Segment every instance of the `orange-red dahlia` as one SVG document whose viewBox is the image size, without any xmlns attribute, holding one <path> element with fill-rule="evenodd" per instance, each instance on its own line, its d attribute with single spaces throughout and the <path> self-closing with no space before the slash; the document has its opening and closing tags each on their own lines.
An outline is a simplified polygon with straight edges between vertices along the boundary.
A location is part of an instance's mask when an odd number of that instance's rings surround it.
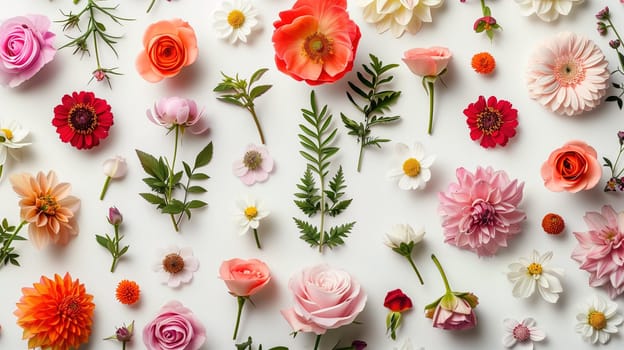
<svg viewBox="0 0 624 350">
<path fill-rule="evenodd" d="M 42 275 L 39 283 L 34 283 L 32 288 L 26 287 L 21 289 L 23 294 L 14 313 L 18 317 L 17 324 L 23 328 L 23 339 L 28 339 L 28 349 L 39 348 L 53 350 L 65 350 L 76 349 L 82 344 L 87 342 L 91 333 L 92 319 L 95 306 L 92 295 L 86 293 L 84 285 L 77 279 L 73 281 L 67 272 L 63 278 L 56 273 L 53 280 Z"/>
<path fill-rule="evenodd" d="M 95 97 L 94 93 L 82 91 L 78 93 L 73 91 L 72 95 L 64 95 L 62 99 L 62 104 L 58 105 L 54 108 L 54 116 L 52 123 L 56 128 L 61 140 L 66 143 L 69 142 L 78 149 L 89 149 L 95 146 L 99 145 L 99 141 L 106 138 L 109 132 L 109 128 L 113 125 L 113 116 L 110 105 L 103 99 Z"/>
<path fill-rule="evenodd" d="M 134 304 L 139 301 L 140 297 L 140 290 L 139 286 L 135 281 L 125 280 L 120 281 L 116 289 L 116 298 L 119 302 L 123 304 L 130 305 Z"/>
<path fill-rule="evenodd" d="M 316 85 L 335 82 L 352 69 L 361 34 L 358 25 L 349 18 L 346 0 L 299 0 L 294 4 L 292 9 L 280 12 L 278 20 L 274 22 L 275 29 L 272 39 L 275 50 L 275 61 L 278 69 L 299 81 L 303 80 L 311 85 Z"/>
<path fill-rule="evenodd" d="M 54 243 L 64 245 L 68 243 L 70 238 L 78 234 L 78 226 L 75 220 L 75 215 L 80 206 L 80 199 L 70 195 L 71 185 L 67 183 L 59 183 L 54 171 L 49 171 L 47 175 L 42 172 L 38 173 L 36 177 L 26 173 L 11 175 L 10 180 L 14 190 L 21 198 L 19 202 L 21 219 L 29 222 L 29 238 L 38 249 L 45 246 L 50 240 Z"/>
<path fill-rule="evenodd" d="M 481 52 L 476 54 L 472 57 L 471 64 L 472 68 L 479 74 L 489 74 L 493 72 L 496 66 L 495 60 L 493 56 L 487 52 Z"/>
</svg>

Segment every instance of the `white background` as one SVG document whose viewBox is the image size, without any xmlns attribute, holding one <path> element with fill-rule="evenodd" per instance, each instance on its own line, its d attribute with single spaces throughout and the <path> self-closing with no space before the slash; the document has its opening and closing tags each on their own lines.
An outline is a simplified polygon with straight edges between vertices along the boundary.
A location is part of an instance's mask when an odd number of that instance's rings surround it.
<svg viewBox="0 0 624 350">
<path fill-rule="evenodd" d="M 588 275 L 569 257 L 576 241 L 571 232 L 587 230 L 581 216 L 608 203 L 623 211 L 621 195 L 601 192 L 607 173 L 595 189 L 576 194 L 549 192 L 544 186 L 538 170 L 551 151 L 572 139 L 582 139 L 595 147 L 599 155 L 614 158 L 618 147 L 616 132 L 621 129 L 623 113 L 613 104 L 606 104 L 577 118 L 554 115 L 528 97 L 524 80 L 530 50 L 539 42 L 565 29 L 590 37 L 603 49 L 613 70 L 617 64 L 615 52 L 608 47 L 608 39 L 597 34 L 594 13 L 609 4 L 616 23 L 624 23 L 624 10 L 618 0 L 587 2 L 552 24 L 521 16 L 513 0 L 487 1 L 504 30 L 497 32 L 493 43 L 472 31 L 473 21 L 482 15 L 478 1 L 448 1 L 433 13 L 434 22 L 415 34 L 396 39 L 390 33 L 378 34 L 373 26 L 364 22 L 361 8 L 349 1 L 350 16 L 360 25 L 362 35 L 354 71 L 336 83 L 315 88 L 319 103 L 329 105 L 340 134 L 336 143 L 341 149 L 333 164 L 343 164 L 353 203 L 338 221 L 358 221 L 345 245 L 321 255 L 301 240 L 291 217 L 303 217 L 292 202 L 296 184 L 305 169 L 297 140 L 302 108 L 309 108 L 310 87 L 277 71 L 273 62 L 272 25 L 279 11 L 289 8 L 295 1 L 273 0 L 255 1 L 262 25 L 246 45 L 232 46 L 216 38 L 210 15 L 219 1 L 191 0 L 158 1 L 150 14 L 145 13 L 149 0 L 121 0 L 118 15 L 137 19 L 120 27 L 104 21 L 111 33 L 124 35 L 118 45 L 118 60 L 103 48 L 104 65 L 117 66 L 124 75 L 112 79 L 112 91 L 104 83 L 88 83 L 95 57 L 72 56 L 72 48 L 64 49 L 37 76 L 16 89 L 0 88 L 1 119 L 15 119 L 31 131 L 32 146 L 22 152 L 20 163 L 9 159 L 0 188 L 0 215 L 18 223 L 18 199 L 7 178 L 12 173 L 55 170 L 60 180 L 73 184 L 72 193 L 83 201 L 79 216 L 80 234 L 67 246 L 36 249 L 28 242 L 16 242 L 22 267 L 7 266 L 0 269 L 0 350 L 26 348 L 13 312 L 23 287 L 30 286 L 42 276 L 68 273 L 83 282 L 96 303 L 92 341 L 82 349 L 118 349 L 120 344 L 102 340 L 123 323 L 135 320 L 138 334 L 129 349 L 143 348 L 140 332 L 167 300 L 178 300 L 195 312 L 207 328 L 207 340 L 202 349 L 234 349 L 230 336 L 235 322 L 236 302 L 217 275 L 220 262 L 233 257 L 262 259 L 270 266 L 274 279 L 264 291 L 253 297 L 256 306 L 245 306 L 238 340 L 251 336 L 266 347 L 284 345 L 294 349 L 311 349 L 315 336 L 302 333 L 292 340 L 290 327 L 278 311 L 291 306 L 292 297 L 287 287 L 289 277 L 304 267 L 324 262 L 347 271 L 361 283 L 368 296 L 367 307 L 357 320 L 362 323 L 327 332 L 321 347 L 329 350 L 340 338 L 346 346 L 353 339 L 364 339 L 372 350 L 391 349 L 399 344 L 385 335 L 383 298 L 390 289 L 401 288 L 414 300 L 414 309 L 406 314 L 398 335 L 428 349 L 502 349 L 503 319 L 533 316 L 549 337 L 536 345 L 537 349 L 591 348 L 574 330 L 578 303 L 595 293 L 606 296 L 606 292 L 588 287 Z M 173 231 L 168 216 L 160 214 L 136 193 L 148 191 L 134 149 L 171 157 L 173 137 L 148 121 L 144 113 L 158 98 L 175 95 L 195 99 L 205 110 L 211 129 L 207 135 L 185 137 L 179 159 L 191 160 L 208 141 L 214 141 L 214 159 L 206 169 L 212 178 L 204 184 L 209 191 L 201 197 L 210 206 L 195 213 L 191 222 L 183 222 L 181 234 Z M 525 182 L 523 208 L 528 216 L 521 233 L 493 258 L 483 258 L 444 243 L 437 208 L 437 194 L 455 180 L 455 168 L 462 166 L 473 172 L 478 165 L 491 166 Z M 373 130 L 373 134 L 406 143 L 422 142 L 429 152 L 437 154 L 431 182 L 423 192 L 404 192 L 384 175 L 393 164 L 392 145 L 366 152 L 362 173 L 356 173 L 357 144 L 339 122 L 340 111 L 359 121 L 360 117 L 345 96 L 348 82 L 368 59 L 371 52 L 387 63 L 399 63 L 394 88 L 404 92 L 393 112 L 402 116 L 401 123 Z M 251 119 L 244 110 L 217 101 L 212 90 L 220 80 L 220 71 L 247 77 L 259 67 L 271 68 L 262 81 L 275 86 L 257 101 L 257 108 L 276 167 L 268 182 L 247 187 L 231 172 L 232 163 L 242 155 L 247 144 L 259 142 Z M 175 78 L 152 84 L 143 80 L 133 67 L 145 28 L 154 21 L 178 17 L 188 21 L 197 33 L 199 60 Z M 116 120 L 109 137 L 96 149 L 81 152 L 60 141 L 50 120 L 64 93 L 88 90 L 109 101 Z M 518 135 L 504 148 L 485 150 L 470 139 L 462 110 L 481 94 L 509 100 L 519 111 Z M 512 284 L 506 279 L 507 265 L 534 250 L 554 252 L 553 265 L 565 268 L 564 293 L 555 306 L 537 297 L 522 301 L 511 296 Z M 477 329 L 452 333 L 433 328 L 421 309 L 444 292 L 442 282 L 429 257 L 434 252 L 440 258 L 455 291 L 472 291 L 480 297 Z M 437 45 L 449 47 L 454 54 L 443 85 L 437 84 L 434 135 L 426 135 L 428 101 L 419 79 L 399 60 L 406 49 Z M 201 264 L 192 283 L 175 290 L 161 284 L 149 267 L 157 260 L 156 249 L 172 244 L 192 246 Z M 421 286 L 406 261 L 382 244 L 384 235 L 397 222 L 426 227 L 425 243 L 415 249 L 414 258 L 424 277 L 425 285 Z M 247 193 L 261 198 L 272 213 L 260 228 L 263 250 L 257 251 L 251 235 L 239 236 L 233 218 L 236 200 Z M 111 256 L 95 242 L 94 234 L 113 233 L 105 218 L 111 205 L 117 205 L 125 217 L 121 230 L 131 247 L 114 274 L 108 272 Z M 4 3 L 1 19 L 28 13 L 46 14 L 56 21 L 62 18 L 59 10 L 77 12 L 71 0 L 23 0 Z M 100 163 L 117 153 L 127 158 L 130 169 L 126 179 L 112 183 L 105 201 L 97 200 L 104 179 Z M 120 279 L 137 280 L 142 290 L 141 302 L 132 308 L 119 304 L 113 294 Z M 485 78 L 469 68 L 472 54 L 487 50 L 497 58 L 496 74 Z M 558 212 L 566 219 L 566 232 L 557 238 L 544 234 L 539 223 L 546 212 Z M 57 47 L 67 42 L 58 23 L 53 23 Z M 621 335 L 615 336 L 607 348 L 624 346 Z M 621 297 L 616 300 L 624 313 Z"/>
</svg>

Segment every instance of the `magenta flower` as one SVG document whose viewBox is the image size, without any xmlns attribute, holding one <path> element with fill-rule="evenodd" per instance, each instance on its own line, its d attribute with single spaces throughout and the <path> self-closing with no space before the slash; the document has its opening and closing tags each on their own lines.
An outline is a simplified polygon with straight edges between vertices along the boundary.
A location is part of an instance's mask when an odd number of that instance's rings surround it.
<svg viewBox="0 0 624 350">
<path fill-rule="evenodd" d="M 186 308 L 179 301 L 170 301 L 162 307 L 159 314 L 150 322 L 145 327 L 142 334 L 145 347 L 149 350 L 198 350 L 206 342 L 206 333 L 203 325 L 190 309 Z"/>
<path fill-rule="evenodd" d="M 146 111 L 148 119 L 157 125 L 170 129 L 176 126 L 181 126 L 194 134 L 200 134 L 207 130 L 208 128 L 202 111 L 198 111 L 196 102 L 190 99 L 175 97 L 170 97 L 166 98 L 162 98 L 154 105 L 154 116 L 150 110 Z"/>
<path fill-rule="evenodd" d="M 490 256 L 495 254 L 499 247 L 507 247 L 507 240 L 521 231 L 521 222 L 526 219 L 525 213 L 517 208 L 522 199 L 524 183 L 514 179 L 512 182 L 503 170 L 495 171 L 490 167 L 484 168 L 478 167 L 474 174 L 461 167 L 456 170 L 458 182 L 449 184 L 447 192 L 440 192 L 438 196 L 440 203 L 438 211 L 442 218 L 442 225 L 444 230 L 445 242 L 475 252 L 480 256 Z"/>
<path fill-rule="evenodd" d="M 580 268 L 590 273 L 589 285 L 593 287 L 605 287 L 609 295 L 613 299 L 624 292 L 624 212 L 617 213 L 610 205 L 604 205 L 600 212 L 586 212 L 584 218 L 589 230 L 585 232 L 573 232 L 579 244 L 573 250 L 571 257 L 580 263 Z"/>
<path fill-rule="evenodd" d="M 273 169 L 274 163 L 268 152 L 267 148 L 263 145 L 259 145 L 249 144 L 242 159 L 235 161 L 233 165 L 233 173 L 240 178 L 243 183 L 249 186 L 257 182 L 263 182 L 268 179 L 269 174 Z"/>
</svg>

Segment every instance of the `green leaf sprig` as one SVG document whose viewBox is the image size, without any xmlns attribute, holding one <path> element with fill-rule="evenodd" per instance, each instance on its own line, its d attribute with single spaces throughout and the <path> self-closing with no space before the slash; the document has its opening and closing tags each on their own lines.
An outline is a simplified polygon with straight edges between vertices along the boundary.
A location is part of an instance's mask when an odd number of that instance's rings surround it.
<svg viewBox="0 0 624 350">
<path fill-rule="evenodd" d="M 266 144 L 264 136 L 255 108 L 254 100 L 268 91 L 273 85 L 262 85 L 252 86 L 269 70 L 266 68 L 261 68 L 253 73 L 249 80 L 239 78 L 238 74 L 234 77 L 228 76 L 222 72 L 223 80 L 212 91 L 222 94 L 217 98 L 221 101 L 244 108 L 251 114 L 258 132 L 262 144 Z"/>
<path fill-rule="evenodd" d="M 16 266 L 21 266 L 17 260 L 20 254 L 15 253 L 14 250 L 15 248 L 10 245 L 14 242 L 12 241 L 26 240 L 26 238 L 18 235 L 19 232 L 22 228 L 27 222 L 23 221 L 16 227 L 12 225 L 9 225 L 8 220 L 4 218 L 0 226 L 0 243 L 2 244 L 0 248 L 0 266 L 8 265 L 6 264 L 10 263 Z"/>
<path fill-rule="evenodd" d="M 175 167 L 177 159 L 178 145 L 182 141 L 180 136 L 183 126 L 175 124 L 171 129 L 175 132 L 175 142 L 172 162 L 165 157 L 157 158 L 143 151 L 135 150 L 142 166 L 148 176 L 142 181 L 149 186 L 153 193 L 140 193 L 139 195 L 150 203 L 155 205 L 161 213 L 170 215 L 175 231 L 179 233 L 179 226 L 184 215 L 191 220 L 191 210 L 201 208 L 207 205 L 203 200 L 189 200 L 189 194 L 200 194 L 207 191 L 204 187 L 196 185 L 191 185 L 191 181 L 200 181 L 210 179 L 208 175 L 198 170 L 210 163 L 213 153 L 213 145 L 211 141 L 196 155 L 192 168 L 187 162 L 182 161 L 184 171 L 176 171 Z M 181 200 L 174 197 L 174 190 L 180 188 L 185 192 Z M 186 176 L 186 183 L 182 182 L 183 176 Z"/>
<path fill-rule="evenodd" d="M 120 243 L 124 236 L 119 234 L 119 227 L 123 221 L 123 217 L 116 207 L 111 207 L 109 210 L 109 215 L 106 220 L 114 227 L 114 236 L 110 237 L 107 233 L 105 236 L 95 234 L 97 243 L 108 250 L 110 252 L 113 259 L 110 270 L 111 273 L 115 271 L 116 266 L 120 258 L 128 251 L 129 247 L 128 244 L 120 249 Z"/>
<path fill-rule="evenodd" d="M 372 126 L 382 125 L 394 122 L 398 120 L 401 116 L 384 116 L 390 110 L 390 106 L 396 102 L 401 95 L 401 91 L 385 90 L 380 90 L 381 87 L 389 83 L 393 80 L 393 76 L 387 74 L 390 70 L 398 67 L 398 64 L 391 64 L 385 65 L 374 54 L 369 54 L 371 61 L 369 65 L 362 65 L 367 77 L 362 72 L 357 72 L 357 78 L 364 87 L 358 87 L 354 82 L 348 82 L 351 89 L 356 95 L 367 102 L 367 104 L 360 106 L 348 91 L 347 96 L 351 102 L 363 115 L 364 121 L 359 123 L 347 117 L 345 114 L 341 113 L 341 118 L 344 125 L 349 130 L 348 134 L 356 136 L 360 147 L 357 165 L 357 171 L 360 172 L 361 168 L 364 148 L 373 145 L 381 148 L 381 144 L 390 141 L 390 139 L 380 138 L 370 136 Z"/>
<path fill-rule="evenodd" d="M 104 42 L 118 58 L 118 53 L 114 46 L 121 37 L 109 34 L 104 23 L 98 20 L 99 17 L 107 17 L 114 22 L 122 26 L 121 21 L 131 21 L 135 19 L 119 17 L 113 13 L 119 5 L 111 6 L 100 6 L 98 0 L 87 0 L 86 4 L 83 9 L 76 13 L 71 12 L 67 13 L 61 12 L 65 19 L 56 22 L 63 23 L 63 32 L 76 27 L 81 34 L 76 37 L 68 36 L 71 40 L 59 48 L 75 47 L 73 54 L 80 53 L 84 55 L 85 53 L 89 54 L 89 45 L 88 43 L 91 39 L 96 59 L 96 69 L 91 72 L 92 78 L 98 81 L 106 80 L 110 88 L 110 75 L 121 75 L 117 70 L 118 67 L 108 68 L 102 66 L 99 49 L 100 42 Z M 87 18 L 87 25 L 84 31 L 81 30 L 79 25 L 83 21 L 83 17 Z M 74 4 L 78 4 L 79 0 L 74 0 Z"/>
<path fill-rule="evenodd" d="M 328 113 L 327 104 L 319 110 L 314 91 L 311 91 L 311 110 L 302 109 L 303 117 L 308 125 L 300 124 L 299 126 L 302 132 L 298 136 L 303 149 L 299 152 L 307 161 L 306 171 L 297 186 L 299 190 L 295 195 L 295 203 L 300 210 L 309 217 L 318 213 L 320 217 L 320 225 L 317 227 L 303 220 L 293 218 L 301 234 L 301 238 L 313 247 L 318 246 L 319 252 L 323 252 L 324 245 L 332 248 L 344 244 L 344 240 L 348 235 L 356 222 L 352 222 L 332 227 L 326 232 L 325 225 L 326 215 L 334 217 L 343 212 L 351 203 L 352 199 L 343 199 L 346 187 L 343 171 L 341 165 L 331 180 L 328 176 L 332 158 L 340 149 L 331 145 L 337 133 L 337 128 L 331 129 L 332 115 Z M 315 174 L 319 184 L 318 188 L 315 178 Z"/>
<path fill-rule="evenodd" d="M 252 346 L 253 342 L 252 337 L 248 337 L 247 341 L 243 343 L 235 344 L 236 349 L 239 350 L 253 350 Z M 272 347 L 267 350 L 288 350 L 288 348 L 283 346 L 279 346 L 277 347 Z M 263 348 L 261 344 L 260 344 L 258 348 L 258 350 L 263 350 Z"/>
</svg>

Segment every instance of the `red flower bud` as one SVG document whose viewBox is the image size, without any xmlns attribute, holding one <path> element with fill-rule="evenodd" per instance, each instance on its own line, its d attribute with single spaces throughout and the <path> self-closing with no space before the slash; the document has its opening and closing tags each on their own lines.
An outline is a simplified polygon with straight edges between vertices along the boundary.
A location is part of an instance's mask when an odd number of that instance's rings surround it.
<svg viewBox="0 0 624 350">
<path fill-rule="evenodd" d="M 384 302 L 384 306 L 394 312 L 403 312 L 408 310 L 412 308 L 412 302 L 410 298 L 399 289 L 394 289 L 396 290 L 389 291 L 386 296 Z"/>
</svg>

